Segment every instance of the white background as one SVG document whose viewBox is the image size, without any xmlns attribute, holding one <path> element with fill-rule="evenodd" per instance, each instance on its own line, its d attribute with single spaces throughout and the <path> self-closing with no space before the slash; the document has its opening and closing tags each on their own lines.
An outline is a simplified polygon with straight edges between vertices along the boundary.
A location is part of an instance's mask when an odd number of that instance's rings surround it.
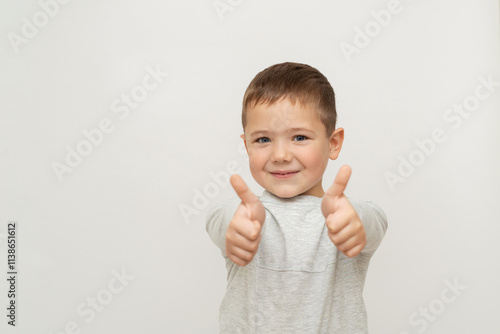
<svg viewBox="0 0 500 334">
<path fill-rule="evenodd" d="M 45 15 L 38 1 L 1 1 L 0 6 L 0 249 L 1 277 L 6 276 L 7 222 L 18 221 L 18 246 L 17 327 L 7 325 L 7 280 L 0 279 L 1 333 L 218 333 L 218 310 L 225 290 L 226 274 L 223 258 L 205 231 L 205 215 L 209 207 L 235 193 L 227 183 L 215 187 L 211 173 L 224 173 L 228 162 L 235 160 L 244 179 L 259 196 L 262 190 L 251 177 L 245 155 L 241 150 L 241 102 L 245 89 L 256 73 L 275 63 L 286 61 L 307 63 L 319 69 L 330 81 L 337 96 L 338 126 L 345 128 L 345 142 L 339 160 L 331 161 L 322 184 L 328 187 L 341 164 L 349 164 L 353 171 L 346 195 L 374 201 L 384 209 L 390 222 L 387 234 L 371 261 L 364 292 L 371 333 L 495 333 L 500 327 L 500 228 L 499 87 L 455 128 L 443 119 L 447 110 L 473 96 L 481 76 L 499 82 L 499 1 L 403 0 L 388 24 L 370 37 L 370 43 L 348 58 L 341 50 L 341 43 L 354 44 L 357 28 L 363 31 L 375 19 L 371 13 L 387 9 L 387 1 L 232 1 L 231 10 L 218 15 L 212 0 L 198 1 L 73 1 L 52 9 L 53 18 Z M 68 151 L 87 139 L 82 131 L 96 129 L 104 118 L 115 126 L 75 168 L 58 179 L 52 164 L 64 164 Z M 397 174 L 401 158 L 418 157 L 416 141 L 429 138 L 435 128 L 441 128 L 447 137 L 402 181 L 391 187 L 384 176 L 389 172 Z M 112 103 L 124 94 L 138 93 L 148 67 L 169 73 L 127 117 L 113 111 Z M 16 47 L 12 35 L 20 36 L 34 16 L 39 20 L 38 31 Z M 441 302 L 445 280 L 463 286 L 450 304 Z M 129 277 L 125 287 L 114 281 L 114 273 L 124 271 Z M 204 202 L 196 195 L 208 189 L 218 194 Z M 198 210 L 186 219 L 180 212 L 184 206 Z M 90 310 L 92 297 L 97 300 L 100 312 Z M 421 308 L 432 309 L 428 319 L 419 314 Z"/>
</svg>

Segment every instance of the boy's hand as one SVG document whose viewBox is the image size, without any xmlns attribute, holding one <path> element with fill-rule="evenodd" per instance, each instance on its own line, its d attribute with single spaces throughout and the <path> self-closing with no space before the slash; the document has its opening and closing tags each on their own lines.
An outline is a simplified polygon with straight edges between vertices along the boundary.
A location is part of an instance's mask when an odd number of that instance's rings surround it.
<svg viewBox="0 0 500 334">
<path fill-rule="evenodd" d="M 331 187 L 328 189 L 323 198 L 321 208 L 326 219 L 326 223 L 328 230 L 328 234 L 334 245 L 348 257 L 354 257 L 360 253 L 366 244 L 366 239 L 365 230 L 360 218 L 355 210 L 349 201 L 343 193 L 349 180 L 351 173 L 351 168 L 345 164 L 340 169 Z"/>
<path fill-rule="evenodd" d="M 261 238 L 261 230 L 265 220 L 265 211 L 264 207 L 257 196 L 253 194 L 240 176 L 235 174 L 230 177 L 231 185 L 241 200 L 241 202 L 236 211 L 230 223 L 226 232 L 226 254 L 234 263 L 240 266 L 244 266 L 251 262 L 257 251 Z"/>
</svg>

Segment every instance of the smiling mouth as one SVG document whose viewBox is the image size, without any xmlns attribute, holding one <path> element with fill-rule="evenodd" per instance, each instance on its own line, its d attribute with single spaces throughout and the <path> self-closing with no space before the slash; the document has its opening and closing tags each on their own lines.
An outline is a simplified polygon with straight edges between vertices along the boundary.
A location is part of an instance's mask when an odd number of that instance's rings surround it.
<svg viewBox="0 0 500 334">
<path fill-rule="evenodd" d="M 279 171 L 277 172 L 271 172 L 272 175 L 278 178 L 284 178 L 291 177 L 299 172 L 297 171 Z"/>
</svg>

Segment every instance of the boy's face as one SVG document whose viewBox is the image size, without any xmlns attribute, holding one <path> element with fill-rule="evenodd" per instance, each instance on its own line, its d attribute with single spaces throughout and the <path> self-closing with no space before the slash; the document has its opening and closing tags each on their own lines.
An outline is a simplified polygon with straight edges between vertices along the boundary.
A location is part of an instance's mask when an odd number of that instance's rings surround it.
<svg viewBox="0 0 500 334">
<path fill-rule="evenodd" d="M 249 159 L 250 170 L 254 178 L 262 187 L 279 197 L 288 198 L 300 195 L 310 195 L 323 198 L 322 177 L 329 159 L 336 159 L 342 146 L 344 133 L 342 128 L 336 129 L 328 139 L 326 135 L 326 128 L 320 120 L 317 111 L 309 105 L 303 105 L 298 102 L 294 105 L 287 99 L 283 99 L 271 105 L 261 104 L 247 110 L 247 121 L 245 129 L 245 134 L 240 136 L 244 139 Z"/>
</svg>

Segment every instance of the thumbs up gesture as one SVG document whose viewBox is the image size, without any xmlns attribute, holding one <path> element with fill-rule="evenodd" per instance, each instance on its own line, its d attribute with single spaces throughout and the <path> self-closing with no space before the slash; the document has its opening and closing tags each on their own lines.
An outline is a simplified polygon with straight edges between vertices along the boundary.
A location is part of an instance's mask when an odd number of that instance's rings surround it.
<svg viewBox="0 0 500 334">
<path fill-rule="evenodd" d="M 253 194 L 240 176 L 235 174 L 230 177 L 231 185 L 241 200 L 241 202 L 236 211 L 229 225 L 225 235 L 226 245 L 226 254 L 234 263 L 240 266 L 244 266 L 251 262 L 258 249 L 261 238 L 261 230 L 265 220 L 265 211 L 264 207 L 257 196 Z"/>
<path fill-rule="evenodd" d="M 360 253 L 366 244 L 366 239 L 365 230 L 360 218 L 351 204 L 344 194 L 345 189 L 349 180 L 351 173 L 351 168 L 345 164 L 340 169 L 332 185 L 324 195 L 321 206 L 322 212 L 325 218 L 329 237 L 336 247 L 348 257 L 354 257 Z"/>
</svg>

